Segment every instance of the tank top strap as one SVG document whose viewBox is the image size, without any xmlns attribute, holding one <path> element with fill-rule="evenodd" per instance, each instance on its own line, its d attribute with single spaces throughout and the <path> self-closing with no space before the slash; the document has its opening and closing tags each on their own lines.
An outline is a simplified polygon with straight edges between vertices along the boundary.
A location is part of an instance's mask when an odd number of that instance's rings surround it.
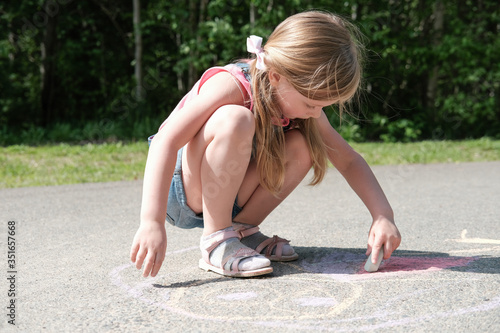
<svg viewBox="0 0 500 333">
<path fill-rule="evenodd" d="M 235 65 L 240 68 L 247 81 L 251 84 L 250 66 L 250 64 L 242 62 L 238 63 L 235 64 Z"/>
<path fill-rule="evenodd" d="M 249 71 L 250 69 L 249 65 L 244 63 L 238 63 L 236 64 L 230 64 L 223 67 L 213 67 L 207 70 L 202 76 L 193 89 L 198 94 L 200 89 L 206 81 L 216 74 L 225 71 L 230 73 L 240 84 L 244 90 L 249 99 L 245 103 L 247 107 L 251 110 L 253 109 L 253 99 L 251 87 L 251 79 Z"/>
</svg>

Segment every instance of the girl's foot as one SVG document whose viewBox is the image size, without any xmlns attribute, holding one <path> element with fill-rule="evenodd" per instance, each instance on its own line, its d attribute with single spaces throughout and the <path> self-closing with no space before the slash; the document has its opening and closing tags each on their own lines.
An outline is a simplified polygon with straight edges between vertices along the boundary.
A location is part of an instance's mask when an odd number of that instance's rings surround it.
<svg viewBox="0 0 500 333">
<path fill-rule="evenodd" d="M 239 235 L 241 243 L 255 250 L 259 253 L 264 255 L 272 261 L 292 261 L 297 259 L 298 255 L 290 245 L 288 240 L 276 236 L 270 237 L 266 236 L 260 232 L 258 226 L 250 225 L 237 222 L 233 222 L 234 229 Z"/>
<path fill-rule="evenodd" d="M 207 271 L 210 270 L 222 275 L 233 277 L 251 277 L 271 273 L 273 270 L 268 259 L 258 253 L 240 242 L 237 234 L 232 227 L 230 227 L 214 233 L 208 236 L 202 237 L 200 243 L 203 258 L 199 260 L 199 267 Z"/>
</svg>

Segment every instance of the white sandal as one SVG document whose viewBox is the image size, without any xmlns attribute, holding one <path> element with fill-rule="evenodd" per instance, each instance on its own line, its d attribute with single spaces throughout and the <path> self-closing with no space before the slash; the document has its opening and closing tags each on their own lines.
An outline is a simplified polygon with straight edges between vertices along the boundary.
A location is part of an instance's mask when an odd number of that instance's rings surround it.
<svg viewBox="0 0 500 333">
<path fill-rule="evenodd" d="M 274 235 L 273 237 L 270 237 L 259 244 L 255 249 L 256 252 L 263 254 L 267 258 L 272 261 L 282 262 L 293 261 L 298 259 L 298 255 L 295 251 L 291 254 L 287 255 L 283 255 L 283 249 L 284 245 L 289 245 L 289 240 Z M 243 228 L 237 229 L 236 231 L 240 240 L 243 238 L 247 237 L 259 232 L 259 227 L 255 226 L 247 229 Z"/>
<path fill-rule="evenodd" d="M 246 247 L 240 249 L 224 258 L 221 263 L 220 267 L 216 267 L 210 263 L 210 253 L 218 246 L 225 241 L 231 238 L 239 238 L 239 234 L 233 230 L 223 230 L 205 243 L 201 249 L 203 258 L 199 262 L 199 267 L 207 272 L 212 271 L 219 274 L 230 277 L 253 277 L 271 273 L 273 272 L 273 268 L 269 266 L 253 270 L 240 270 L 238 266 L 239 262 L 244 259 L 256 256 L 261 256 L 258 252 Z M 227 263 L 229 263 L 230 270 L 223 269 Z"/>
</svg>

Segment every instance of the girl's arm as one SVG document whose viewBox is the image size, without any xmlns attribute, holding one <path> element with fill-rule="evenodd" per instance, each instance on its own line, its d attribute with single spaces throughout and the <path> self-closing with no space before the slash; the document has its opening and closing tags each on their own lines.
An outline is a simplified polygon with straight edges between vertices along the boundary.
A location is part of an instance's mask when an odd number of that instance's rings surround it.
<svg viewBox="0 0 500 333">
<path fill-rule="evenodd" d="M 213 113 L 223 105 L 233 104 L 244 105 L 245 96 L 242 95 L 242 89 L 229 73 L 223 72 L 212 76 L 202 87 L 198 95 L 189 102 L 179 111 L 171 114 L 160 131 L 155 136 L 151 144 L 147 159 L 144 177 L 141 211 L 141 222 L 133 241 L 130 256 L 138 269 L 144 264 L 143 276 L 156 276 L 164 259 L 167 243 L 165 223 L 169 190 L 177 156 L 177 151 L 192 139 L 198 132 Z"/>
<path fill-rule="evenodd" d="M 371 169 L 366 162 L 333 128 L 330 124 L 324 111 L 318 120 L 318 126 L 323 139 L 328 148 L 328 156 L 330 161 L 343 176 L 368 209 L 372 217 L 373 221 L 369 233 L 368 242 L 367 255 L 374 251 L 371 262 L 376 263 L 380 248 L 384 245 L 384 259 L 388 259 L 392 253 L 400 244 L 401 240 L 401 236 L 394 222 L 394 218 L 392 209 L 384 193 Z"/>
</svg>

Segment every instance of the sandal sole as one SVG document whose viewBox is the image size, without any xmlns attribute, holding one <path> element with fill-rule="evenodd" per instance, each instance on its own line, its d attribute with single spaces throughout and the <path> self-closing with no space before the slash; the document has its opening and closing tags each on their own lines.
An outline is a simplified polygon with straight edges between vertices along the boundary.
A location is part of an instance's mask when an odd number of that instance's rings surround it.
<svg viewBox="0 0 500 333">
<path fill-rule="evenodd" d="M 224 276 L 233 277 L 243 277 L 241 278 L 259 276 L 272 273 L 274 268 L 270 267 L 265 267 L 260 269 L 248 271 L 243 271 L 233 272 L 222 269 L 206 263 L 202 258 L 199 262 L 199 267 L 204 270 L 208 272 L 208 271 L 212 271 L 216 273 Z"/>
<path fill-rule="evenodd" d="M 277 257 L 278 256 L 267 256 L 265 257 L 274 262 L 285 262 L 294 261 L 298 259 L 299 256 L 296 252 L 294 255 Z"/>
</svg>

